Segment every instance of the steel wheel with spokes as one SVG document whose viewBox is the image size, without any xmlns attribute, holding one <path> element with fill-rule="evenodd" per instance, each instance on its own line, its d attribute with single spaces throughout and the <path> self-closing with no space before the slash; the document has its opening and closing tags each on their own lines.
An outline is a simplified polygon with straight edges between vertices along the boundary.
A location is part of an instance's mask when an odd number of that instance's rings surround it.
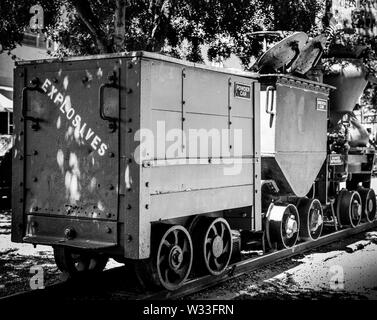
<svg viewBox="0 0 377 320">
<path fill-rule="evenodd" d="M 194 241 L 194 256 L 198 263 L 194 265 L 197 273 L 208 273 L 214 275 L 218 275 L 224 272 L 229 264 L 232 253 L 232 235 L 230 227 L 227 221 L 223 218 L 216 218 L 200 217 L 192 228 L 192 234 Z"/>
<path fill-rule="evenodd" d="M 156 264 L 159 280 L 162 286 L 169 290 L 173 290 L 179 287 L 187 278 L 191 269 L 193 253 L 191 238 L 187 230 L 181 226 L 173 226 L 166 231 L 161 240 L 158 249 L 156 260 Z"/>
<path fill-rule="evenodd" d="M 184 227 L 179 225 L 158 224 L 153 226 L 152 232 L 151 251 L 151 257 L 146 260 L 140 260 L 135 264 L 135 268 L 139 281 L 143 287 L 147 288 L 151 285 L 164 288 L 168 290 L 174 290 L 180 287 L 186 280 L 190 273 L 193 259 L 193 249 L 190 235 Z"/>
</svg>

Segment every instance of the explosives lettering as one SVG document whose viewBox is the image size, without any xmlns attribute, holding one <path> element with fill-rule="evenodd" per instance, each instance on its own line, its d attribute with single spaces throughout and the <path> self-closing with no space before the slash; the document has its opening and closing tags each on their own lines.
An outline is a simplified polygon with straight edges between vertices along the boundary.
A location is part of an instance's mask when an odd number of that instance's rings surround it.
<svg viewBox="0 0 377 320">
<path fill-rule="evenodd" d="M 70 96 L 68 95 L 64 96 L 51 82 L 50 80 L 46 78 L 42 86 L 42 90 L 44 91 L 54 104 L 60 105 L 59 109 L 62 114 L 69 120 L 74 128 L 78 128 L 81 138 L 89 144 L 100 156 L 104 156 L 106 151 L 108 147 L 105 143 L 101 143 L 102 139 L 97 135 L 95 133 L 93 129 L 88 126 L 86 122 L 82 122 L 82 117 L 77 113 L 75 108 L 71 104 Z"/>
</svg>

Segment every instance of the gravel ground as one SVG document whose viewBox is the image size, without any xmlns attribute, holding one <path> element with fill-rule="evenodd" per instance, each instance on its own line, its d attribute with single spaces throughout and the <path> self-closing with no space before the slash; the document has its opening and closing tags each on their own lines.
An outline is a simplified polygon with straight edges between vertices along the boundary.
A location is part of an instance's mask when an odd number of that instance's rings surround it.
<svg viewBox="0 0 377 320">
<path fill-rule="evenodd" d="M 223 285 L 213 288 L 191 296 L 190 299 L 197 300 L 206 299 L 210 300 L 221 299 L 229 300 L 248 299 L 254 300 L 267 299 L 291 300 L 296 299 L 309 299 L 313 300 L 324 299 L 377 299 L 377 272 L 376 268 L 377 254 L 377 244 L 372 242 L 364 248 L 351 253 L 345 251 L 347 245 L 367 239 L 375 240 L 377 236 L 377 231 L 372 231 L 319 248 L 313 250 L 295 257 L 278 262 L 270 266 L 251 272 Z"/>
<path fill-rule="evenodd" d="M 212 300 L 221 299 L 229 300 L 234 299 L 279 299 L 283 300 L 292 299 L 377 299 L 377 272 L 375 267 L 377 259 L 377 231 L 372 231 L 319 248 L 298 256 L 278 262 L 272 265 L 244 275 L 223 285 L 192 295 L 187 299 L 208 299 Z M 0 212 L 0 297 L 22 291 L 31 290 L 30 283 L 34 273 L 30 272 L 32 267 L 43 268 L 45 286 L 61 281 L 64 277 L 55 265 L 52 249 L 48 246 L 39 246 L 35 248 L 29 244 L 18 244 L 10 242 L 10 212 Z M 346 246 L 364 239 L 370 239 L 374 240 L 365 247 L 352 253 L 345 252 Z M 120 265 L 111 259 L 106 268 L 109 269 Z M 338 275 L 337 282 L 332 281 Z"/>
<path fill-rule="evenodd" d="M 52 247 L 39 245 L 35 248 L 30 244 L 11 243 L 11 213 L 6 211 L 0 211 L 0 297 L 13 294 L 18 292 L 31 290 L 31 284 L 35 286 L 35 282 L 33 281 L 33 277 L 36 273 L 35 267 L 43 271 L 43 282 L 38 282 L 46 286 L 65 280 L 66 276 L 61 273 L 56 266 L 53 255 Z M 110 259 L 105 269 L 110 269 L 122 265 Z"/>
<path fill-rule="evenodd" d="M 43 268 L 44 274 L 44 278 L 43 285 L 48 285 L 60 281 L 61 274 L 55 265 L 52 249 L 48 246 L 38 246 L 35 248 L 29 244 L 24 244 L 12 243 L 10 240 L 10 231 L 11 233 L 10 221 L 11 217 L 9 212 L 4 211 L 0 213 L 0 296 L 10 295 L 17 292 L 29 290 L 31 289 L 30 284 L 31 279 L 35 273 L 31 271 L 31 268 L 36 267 Z"/>
</svg>

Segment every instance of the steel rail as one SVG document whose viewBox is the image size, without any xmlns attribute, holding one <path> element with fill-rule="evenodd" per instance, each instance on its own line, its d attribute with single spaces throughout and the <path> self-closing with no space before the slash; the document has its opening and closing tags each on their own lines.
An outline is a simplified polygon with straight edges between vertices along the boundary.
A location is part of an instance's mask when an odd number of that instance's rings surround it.
<svg viewBox="0 0 377 320">
<path fill-rule="evenodd" d="M 175 291 L 162 291 L 141 297 L 142 300 L 147 299 L 159 300 L 168 299 L 177 299 L 201 291 L 230 280 L 240 276 L 246 273 L 268 265 L 281 260 L 295 256 L 309 250 L 335 242 L 377 227 L 377 221 L 373 221 L 372 223 L 364 223 L 354 228 L 343 229 L 323 236 L 316 240 L 300 243 L 291 248 L 285 249 L 245 260 L 232 264 L 224 274 L 217 276 L 206 276 L 188 281 L 181 287 Z"/>
<path fill-rule="evenodd" d="M 309 241 L 298 244 L 291 248 L 281 250 L 255 257 L 246 259 L 242 261 L 231 264 L 223 275 L 215 276 L 204 276 L 188 281 L 181 287 L 174 291 L 143 292 L 131 291 L 134 288 L 130 288 L 130 291 L 115 289 L 115 293 L 119 296 L 122 296 L 128 300 L 155 300 L 178 299 L 193 294 L 236 278 L 246 273 L 271 264 L 295 256 L 304 252 L 310 250 L 341 240 L 377 227 L 377 220 L 371 223 L 364 223 L 354 228 L 345 229 L 327 234 L 314 241 Z M 73 294 L 75 283 L 62 282 L 48 286 L 44 289 L 16 293 L 5 297 L 0 297 L 0 303 L 15 302 L 25 299 L 33 299 L 50 298 L 63 293 L 63 297 Z M 112 274 L 118 272 L 114 268 L 104 272 L 103 276 Z M 88 289 L 88 296 L 90 300 L 91 293 Z"/>
</svg>

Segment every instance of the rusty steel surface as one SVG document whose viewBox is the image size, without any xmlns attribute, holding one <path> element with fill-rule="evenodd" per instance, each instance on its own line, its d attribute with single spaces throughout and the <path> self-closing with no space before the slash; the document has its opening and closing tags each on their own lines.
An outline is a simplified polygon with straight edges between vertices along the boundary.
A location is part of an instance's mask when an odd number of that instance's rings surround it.
<svg viewBox="0 0 377 320">
<path fill-rule="evenodd" d="M 117 88 L 108 86 L 109 76 L 115 74 L 115 87 L 120 85 L 120 75 L 118 61 L 113 60 L 87 62 L 84 67 L 80 62 L 63 65 L 59 63 L 42 64 L 35 68 L 30 66 L 17 68 L 15 72 L 16 93 L 15 106 L 15 130 L 17 137 L 13 151 L 13 167 L 16 173 L 13 177 L 13 211 L 14 229 L 21 229 L 22 235 L 26 235 L 29 241 L 44 238 L 43 242 L 52 244 L 65 239 L 64 232 L 69 226 L 77 233 L 85 229 L 77 225 L 90 219 L 92 227 L 83 234 L 77 234 L 80 239 L 90 235 L 90 239 L 97 238 L 98 242 L 105 241 L 108 233 L 117 234 L 117 228 L 106 226 L 107 222 L 115 222 L 118 218 L 118 179 L 119 153 L 118 149 L 119 131 L 109 132 L 107 121 L 102 118 L 100 112 L 102 107 L 106 114 L 118 119 L 120 102 Z M 60 229 L 48 228 L 43 221 L 47 217 L 65 218 L 65 223 L 59 223 Z M 14 231 L 14 240 L 20 240 L 18 232 Z M 112 238 L 110 244 L 115 245 Z"/>
</svg>

